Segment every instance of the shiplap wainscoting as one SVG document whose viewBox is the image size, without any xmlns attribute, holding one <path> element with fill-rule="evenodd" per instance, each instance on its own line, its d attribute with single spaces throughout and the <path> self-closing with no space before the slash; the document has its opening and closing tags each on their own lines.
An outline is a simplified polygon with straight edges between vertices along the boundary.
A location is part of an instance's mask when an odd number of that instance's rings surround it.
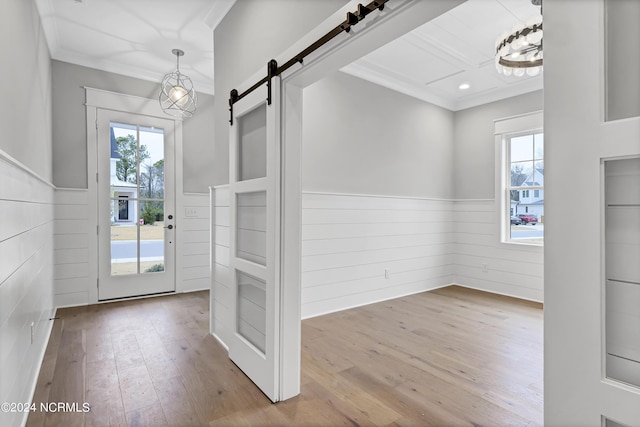
<svg viewBox="0 0 640 427">
<path fill-rule="evenodd" d="M 230 308 L 232 296 L 231 289 L 233 285 L 230 268 L 230 197 L 228 184 L 211 188 L 210 198 L 211 208 L 211 265 L 212 283 L 210 295 L 210 332 L 226 347 L 229 342 L 232 333 L 232 314 Z"/>
<path fill-rule="evenodd" d="M 49 320 L 53 315 L 53 275 L 54 187 L 22 165 L 0 152 L 0 210 L 3 215 L 0 227 L 0 402 L 30 402 L 53 322 Z M 2 411 L 0 415 L 0 426 L 21 425 L 25 422 L 27 413 L 6 412 Z"/>
<path fill-rule="evenodd" d="M 306 318 L 449 285 L 453 282 L 453 241 L 454 237 L 453 202 L 440 200 L 335 194 L 303 193 L 302 268 L 302 317 Z M 212 190 L 212 229 L 214 233 L 212 260 L 213 284 L 211 296 L 211 332 L 222 342 L 228 342 L 232 322 L 230 305 L 233 282 L 229 266 L 229 195 L 227 186 L 220 186 Z M 388 268 L 388 278 L 384 277 Z"/>
<path fill-rule="evenodd" d="M 544 292 L 544 280 L 543 247 L 539 246 L 500 243 L 498 219 L 494 199 L 490 200 L 457 200 L 454 205 L 454 217 L 456 225 L 455 248 L 455 283 L 463 286 L 534 301 L 543 302 Z"/>
<path fill-rule="evenodd" d="M 90 303 L 89 287 L 91 283 L 96 287 L 96 279 L 91 280 L 90 267 L 90 250 L 88 193 L 87 189 L 65 189 L 57 188 L 55 195 L 54 260 L 54 301 L 56 307 L 62 307 L 84 305 Z"/>
<path fill-rule="evenodd" d="M 438 288 L 452 283 L 454 271 L 453 248 L 454 239 L 453 202 L 444 200 L 341 194 L 303 193 L 302 230 L 302 317 L 306 318 L 401 296 Z"/>
<path fill-rule="evenodd" d="M 210 277 L 210 245 L 209 193 L 184 193 L 183 200 L 184 205 L 182 214 L 177 221 L 182 223 L 182 231 L 178 230 L 178 242 L 180 249 L 176 255 L 181 257 L 181 262 L 177 263 L 179 269 L 177 277 L 177 292 L 188 292 L 209 289 L 211 284 Z"/>
<path fill-rule="evenodd" d="M 54 279 L 55 307 L 66 307 L 90 304 L 97 302 L 97 293 L 92 288 L 97 286 L 97 247 L 95 235 L 95 213 L 90 212 L 89 191 L 80 189 L 57 189 L 56 194 L 54 240 Z M 184 206 L 177 216 L 176 227 L 177 246 L 176 255 L 176 292 L 188 292 L 210 288 L 209 255 L 209 199 L 207 193 L 185 193 L 183 197 Z"/>
<path fill-rule="evenodd" d="M 307 318 L 454 284 L 535 301 L 543 302 L 543 247 L 501 243 L 494 200 L 446 200 L 304 192 L 303 196 L 302 231 L 302 317 Z M 232 322 L 230 305 L 233 282 L 229 266 L 229 195 L 227 186 L 219 186 L 212 190 L 211 201 L 212 256 L 211 331 L 222 343 L 228 342 Z"/>
</svg>

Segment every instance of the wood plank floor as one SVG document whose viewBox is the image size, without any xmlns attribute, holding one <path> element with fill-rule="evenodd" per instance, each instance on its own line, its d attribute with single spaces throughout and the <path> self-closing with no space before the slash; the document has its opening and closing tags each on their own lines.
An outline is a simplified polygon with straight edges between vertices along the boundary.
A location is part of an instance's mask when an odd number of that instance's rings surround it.
<svg viewBox="0 0 640 427">
<path fill-rule="evenodd" d="M 454 286 L 302 321 L 302 392 L 298 397 L 273 406 L 228 358 L 226 352 L 208 333 L 208 291 L 59 310 L 39 377 L 34 402 L 90 403 L 90 412 L 30 413 L 27 426 L 101 426 L 118 425 L 141 426 L 370 426 L 514 426 L 543 425 L 542 306 L 537 304 Z"/>
</svg>

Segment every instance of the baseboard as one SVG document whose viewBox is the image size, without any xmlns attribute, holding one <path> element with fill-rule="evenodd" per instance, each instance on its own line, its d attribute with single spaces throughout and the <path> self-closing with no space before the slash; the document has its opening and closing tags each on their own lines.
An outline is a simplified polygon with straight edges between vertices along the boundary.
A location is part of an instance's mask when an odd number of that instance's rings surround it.
<svg viewBox="0 0 640 427">
<path fill-rule="evenodd" d="M 214 337 L 219 344 L 228 352 L 229 352 L 229 348 L 219 336 L 213 332 L 210 332 L 210 335 Z"/>
<path fill-rule="evenodd" d="M 177 291 L 172 293 L 165 293 L 149 295 L 137 296 L 128 297 L 105 301 L 89 302 L 84 301 L 80 302 L 55 302 L 55 295 L 54 298 L 54 304 L 56 309 L 79 307 L 91 305 L 96 304 L 102 304 L 106 303 L 139 299 L 155 297 L 160 297 L 170 295 L 177 295 L 183 293 L 199 292 L 211 289 L 208 287 L 202 287 L 204 288 L 189 289 L 181 291 Z M 67 295 L 65 294 L 59 294 L 62 295 Z"/>
<path fill-rule="evenodd" d="M 427 289 L 401 294 L 389 298 L 385 298 L 364 303 L 322 312 L 312 315 L 302 317 L 302 320 L 308 319 L 347 310 L 381 302 L 391 300 L 421 293 L 427 292 L 452 286 L 456 286 L 485 292 L 517 299 L 527 301 L 538 303 L 543 305 L 543 302 L 535 299 L 525 298 L 521 296 L 505 293 L 492 291 L 485 289 L 453 282 L 451 283 Z"/>
<path fill-rule="evenodd" d="M 39 376 L 44 360 L 46 352 L 50 339 L 53 328 L 54 323 L 53 319 L 48 320 L 49 325 L 46 331 L 44 339 L 44 344 L 37 359 L 38 362 L 36 371 L 29 392 L 30 400 L 32 401 L 35 394 L 36 389 Z M 23 412 L 23 414 L 20 425 L 25 426 L 28 418 L 29 412 Z M 54 308 L 52 312 L 51 319 L 56 317 L 57 308 Z"/>
<path fill-rule="evenodd" d="M 301 320 L 303 320 L 321 316 L 329 314 L 343 311 L 368 305 L 391 300 L 430 291 L 447 287 L 453 285 L 453 283 L 432 287 L 425 289 L 410 292 L 399 294 L 389 298 L 383 298 L 365 302 L 362 303 L 339 308 L 332 310 L 323 311 L 312 315 L 302 317 Z"/>
<path fill-rule="evenodd" d="M 489 290 L 483 288 L 466 285 L 458 283 L 452 283 L 447 286 L 453 286 L 453 285 L 465 288 L 470 289 L 481 291 L 493 294 L 498 295 L 504 296 L 521 300 L 533 302 L 538 303 L 543 305 L 544 302 L 536 299 L 528 298 L 518 295 L 517 295 Z"/>
<path fill-rule="evenodd" d="M 188 293 L 204 291 L 210 291 L 211 288 L 209 287 L 203 287 L 201 288 L 190 288 L 185 290 L 179 291 L 181 292 L 176 292 L 177 294 L 182 293 Z"/>
</svg>

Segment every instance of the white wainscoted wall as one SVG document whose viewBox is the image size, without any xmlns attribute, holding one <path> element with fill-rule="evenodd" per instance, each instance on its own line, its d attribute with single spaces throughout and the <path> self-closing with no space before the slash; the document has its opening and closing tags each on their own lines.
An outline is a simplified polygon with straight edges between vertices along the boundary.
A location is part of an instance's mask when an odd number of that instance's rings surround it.
<svg viewBox="0 0 640 427">
<path fill-rule="evenodd" d="M 341 194 L 303 193 L 302 230 L 302 317 L 306 318 L 449 285 L 453 282 L 454 266 L 454 241 L 453 202 L 445 200 Z"/>
<path fill-rule="evenodd" d="M 182 258 L 177 264 L 180 268 L 178 275 L 177 292 L 186 292 L 209 289 L 211 284 L 210 273 L 210 232 L 209 227 L 210 223 L 209 210 L 210 212 L 209 193 L 184 193 L 183 198 L 183 209 L 182 216 L 178 218 L 178 226 L 182 225 L 182 231 L 178 233 L 180 248 L 176 255 Z"/>
<path fill-rule="evenodd" d="M 90 243 L 95 241 L 89 234 L 89 212 L 88 189 L 66 189 L 58 188 L 55 193 L 55 201 L 54 216 L 55 220 L 54 235 L 54 302 L 56 307 L 64 307 L 90 304 L 91 300 L 89 289 L 91 285 L 96 286 L 96 278 L 91 279 L 90 260 Z"/>
<path fill-rule="evenodd" d="M 544 299 L 544 259 L 543 246 L 500 243 L 500 227 L 498 223 L 498 213 L 495 201 L 491 200 L 456 200 L 454 204 L 454 219 L 456 224 L 455 247 L 455 283 L 463 286 L 540 302 Z"/>
<path fill-rule="evenodd" d="M 232 324 L 232 314 L 230 310 L 232 278 L 229 266 L 230 262 L 229 254 L 230 248 L 229 240 L 230 232 L 230 197 L 228 185 L 221 185 L 211 189 L 210 195 L 211 211 L 211 277 L 212 275 L 210 298 L 210 331 L 225 347 L 230 340 Z"/>
<path fill-rule="evenodd" d="M 302 318 L 310 317 L 454 284 L 535 301 L 543 302 L 543 247 L 500 243 L 498 216 L 495 200 L 445 200 L 397 197 L 303 192 L 302 207 Z M 229 201 L 228 186 L 219 186 L 212 190 L 212 269 L 211 318 L 212 332 L 222 342 L 228 342 L 232 317 L 230 309 L 232 278 L 229 268 Z"/>
<path fill-rule="evenodd" d="M 0 402 L 30 402 L 51 329 L 54 310 L 52 290 L 53 265 L 54 201 L 54 187 L 18 162 L 0 151 L 0 210 L 2 217 L 0 224 L 0 344 Z M 23 423 L 25 414 L 1 412 L 0 425 L 19 425 Z"/>
<path fill-rule="evenodd" d="M 97 250 L 96 245 L 95 214 L 90 211 L 89 191 L 82 189 L 57 189 L 55 193 L 54 266 L 54 280 L 55 307 L 63 307 L 85 305 L 97 302 L 96 277 Z M 181 214 L 177 215 L 176 227 L 178 246 L 176 252 L 176 292 L 188 292 L 210 288 L 209 255 L 209 198 L 207 193 L 185 193 L 182 198 Z"/>
</svg>

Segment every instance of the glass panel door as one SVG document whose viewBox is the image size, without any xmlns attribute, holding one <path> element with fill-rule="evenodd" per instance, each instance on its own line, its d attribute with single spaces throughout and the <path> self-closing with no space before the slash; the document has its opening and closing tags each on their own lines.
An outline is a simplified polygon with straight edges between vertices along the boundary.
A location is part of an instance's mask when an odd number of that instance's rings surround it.
<svg viewBox="0 0 640 427">
<path fill-rule="evenodd" d="M 268 105 L 260 91 L 255 91 L 234 105 L 233 125 L 230 130 L 230 232 L 230 265 L 233 270 L 232 306 L 234 323 L 234 333 L 229 344 L 229 356 L 262 391 L 274 402 L 279 400 L 278 378 L 279 368 L 279 230 L 279 207 L 277 195 L 279 191 L 279 167 L 280 149 L 278 136 L 279 92 L 279 79 L 274 78 L 272 105 Z"/>
<path fill-rule="evenodd" d="M 100 259 L 106 261 L 99 266 L 102 285 L 99 289 L 99 299 L 105 299 L 170 291 L 175 289 L 173 274 L 167 267 L 167 257 L 173 257 L 174 226 L 172 182 L 174 178 L 165 164 L 172 164 L 173 126 L 172 121 L 105 111 L 102 120 L 105 131 L 99 133 L 99 191 L 99 205 L 109 209 L 100 212 Z M 143 276 L 154 276 L 154 281 L 144 280 Z"/>
</svg>

